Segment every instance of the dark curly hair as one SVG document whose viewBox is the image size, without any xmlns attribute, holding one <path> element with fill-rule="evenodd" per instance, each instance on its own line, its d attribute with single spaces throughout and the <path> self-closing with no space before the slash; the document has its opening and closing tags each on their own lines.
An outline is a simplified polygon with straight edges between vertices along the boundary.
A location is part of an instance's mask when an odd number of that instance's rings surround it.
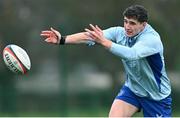
<svg viewBox="0 0 180 118">
<path fill-rule="evenodd" d="M 138 21 L 142 23 L 143 22 L 147 22 L 148 18 L 148 14 L 147 11 L 143 6 L 139 5 L 133 5 L 125 9 L 124 13 L 123 11 L 123 16 L 128 18 L 132 18 L 137 20 Z"/>
</svg>

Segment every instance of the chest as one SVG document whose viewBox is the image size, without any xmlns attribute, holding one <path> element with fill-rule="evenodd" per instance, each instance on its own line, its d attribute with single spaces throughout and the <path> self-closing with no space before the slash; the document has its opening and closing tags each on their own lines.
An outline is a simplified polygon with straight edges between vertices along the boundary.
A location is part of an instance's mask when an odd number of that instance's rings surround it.
<svg viewBox="0 0 180 118">
<path fill-rule="evenodd" d="M 128 47 L 133 47 L 133 45 L 135 45 L 138 41 L 138 37 L 129 38 L 129 37 L 124 36 L 122 37 L 117 37 L 116 42 L 118 44 Z"/>
</svg>

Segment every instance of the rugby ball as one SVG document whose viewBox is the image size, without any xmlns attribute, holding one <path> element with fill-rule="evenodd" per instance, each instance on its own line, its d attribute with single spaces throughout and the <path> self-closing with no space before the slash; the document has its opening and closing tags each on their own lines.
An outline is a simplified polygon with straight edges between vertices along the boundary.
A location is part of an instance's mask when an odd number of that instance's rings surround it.
<svg viewBox="0 0 180 118">
<path fill-rule="evenodd" d="M 31 62 L 29 57 L 25 50 L 18 46 L 13 44 L 9 44 L 11 45 L 8 45 L 4 48 L 3 53 L 3 58 L 6 65 L 12 72 L 20 74 L 24 74 L 28 72 L 30 70 L 31 66 Z"/>
</svg>

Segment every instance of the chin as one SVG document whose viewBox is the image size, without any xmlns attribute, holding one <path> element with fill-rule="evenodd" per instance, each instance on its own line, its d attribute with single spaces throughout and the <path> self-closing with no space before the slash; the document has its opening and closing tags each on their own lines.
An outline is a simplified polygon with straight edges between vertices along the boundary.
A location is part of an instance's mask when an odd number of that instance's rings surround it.
<svg viewBox="0 0 180 118">
<path fill-rule="evenodd" d="M 126 35 L 126 36 L 131 37 L 133 37 L 133 35 L 127 34 Z"/>
</svg>

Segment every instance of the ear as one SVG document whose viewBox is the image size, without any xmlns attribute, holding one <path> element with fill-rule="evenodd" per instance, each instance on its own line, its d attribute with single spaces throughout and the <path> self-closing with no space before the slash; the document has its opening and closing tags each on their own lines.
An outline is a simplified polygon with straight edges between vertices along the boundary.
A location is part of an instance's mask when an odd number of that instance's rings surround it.
<svg viewBox="0 0 180 118">
<path fill-rule="evenodd" d="M 148 22 L 143 22 L 143 26 L 145 27 L 147 23 Z"/>
</svg>

